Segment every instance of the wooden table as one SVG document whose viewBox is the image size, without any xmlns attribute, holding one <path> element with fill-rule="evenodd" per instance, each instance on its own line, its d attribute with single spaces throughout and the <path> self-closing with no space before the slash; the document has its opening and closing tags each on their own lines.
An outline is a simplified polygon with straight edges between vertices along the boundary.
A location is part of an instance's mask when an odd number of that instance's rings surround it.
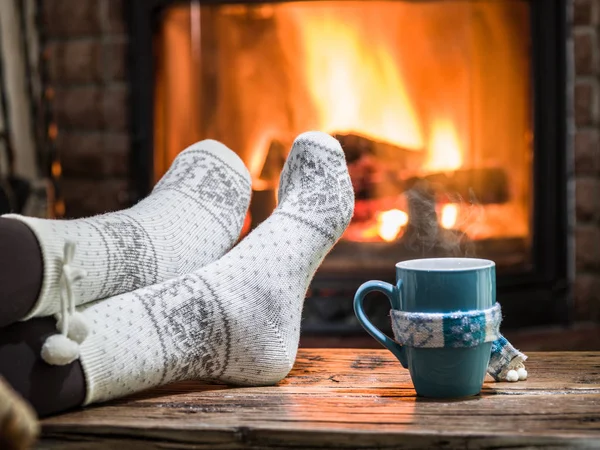
<svg viewBox="0 0 600 450">
<path fill-rule="evenodd" d="M 530 378 L 525 382 L 513 383 L 486 381 L 482 395 L 466 400 L 436 401 L 416 397 L 407 371 L 385 350 L 322 349 L 318 350 L 300 350 L 294 370 L 279 386 L 262 388 L 231 388 L 194 382 L 182 383 L 161 388 L 127 399 L 47 419 L 42 422 L 43 432 L 39 447 L 53 449 L 211 449 L 270 448 L 404 449 L 441 447 L 466 449 L 497 448 L 600 448 L 600 353 L 531 353 L 528 363 Z"/>
</svg>

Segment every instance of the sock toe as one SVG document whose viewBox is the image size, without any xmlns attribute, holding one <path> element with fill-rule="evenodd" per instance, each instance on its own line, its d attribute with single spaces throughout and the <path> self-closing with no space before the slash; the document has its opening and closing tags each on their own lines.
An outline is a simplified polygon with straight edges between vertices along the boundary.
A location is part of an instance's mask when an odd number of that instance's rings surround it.
<svg viewBox="0 0 600 450">
<path fill-rule="evenodd" d="M 293 147 L 307 143 L 311 143 L 334 150 L 339 151 L 340 155 L 344 155 L 343 151 L 340 144 L 338 140 L 326 133 L 318 131 L 309 131 L 301 134 L 295 139 Z"/>
<path fill-rule="evenodd" d="M 305 221 L 311 221 L 317 227 L 337 240 L 349 224 L 354 210 L 354 194 L 350 177 L 347 168 L 345 156 L 340 144 L 336 139 L 325 133 L 311 130 L 300 135 L 295 140 L 281 175 L 279 189 L 279 211 Z"/>
<path fill-rule="evenodd" d="M 240 157 L 232 150 L 224 144 L 218 141 L 211 139 L 206 139 L 197 142 L 186 148 L 181 154 L 194 151 L 201 150 L 209 152 L 221 160 L 238 173 L 246 178 L 249 183 L 251 179 L 248 169 Z"/>
</svg>

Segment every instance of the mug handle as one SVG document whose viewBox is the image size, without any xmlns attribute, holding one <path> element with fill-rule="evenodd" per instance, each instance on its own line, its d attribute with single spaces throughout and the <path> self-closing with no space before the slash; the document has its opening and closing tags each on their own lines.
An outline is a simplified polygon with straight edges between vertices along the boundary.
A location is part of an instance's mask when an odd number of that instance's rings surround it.
<svg viewBox="0 0 600 450">
<path fill-rule="evenodd" d="M 360 323 L 371 336 L 395 355 L 404 368 L 408 368 L 407 360 L 404 348 L 372 324 L 366 315 L 363 308 L 363 300 L 368 294 L 374 291 L 381 292 L 387 296 L 393 309 L 394 307 L 394 297 L 398 295 L 398 291 L 403 282 L 399 279 L 397 287 L 387 282 L 370 280 L 364 283 L 358 288 L 354 298 L 354 307 L 355 313 Z"/>
</svg>

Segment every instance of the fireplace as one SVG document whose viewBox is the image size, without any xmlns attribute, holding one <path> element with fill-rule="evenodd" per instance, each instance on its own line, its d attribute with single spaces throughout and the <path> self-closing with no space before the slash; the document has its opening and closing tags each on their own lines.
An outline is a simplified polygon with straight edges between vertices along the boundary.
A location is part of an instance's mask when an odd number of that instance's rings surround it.
<svg viewBox="0 0 600 450">
<path fill-rule="evenodd" d="M 557 323 L 568 319 L 567 260 L 565 61 L 565 3 L 516 0 L 237 2 L 233 1 L 131 1 L 129 16 L 131 27 L 131 71 L 135 195 L 144 197 L 181 149 L 202 138 L 218 139 L 240 154 L 253 177 L 253 196 L 244 234 L 265 219 L 276 205 L 278 177 L 292 140 L 300 132 L 318 128 L 339 138 L 345 151 L 356 195 L 356 209 L 351 225 L 316 274 L 305 309 L 304 332 L 354 332 L 357 328 L 350 301 L 359 284 L 369 279 L 393 280 L 395 261 L 434 256 L 474 256 L 492 259 L 497 262 L 499 292 L 508 327 Z M 372 310 L 387 309 L 386 303 L 374 297 L 368 305 Z"/>
</svg>

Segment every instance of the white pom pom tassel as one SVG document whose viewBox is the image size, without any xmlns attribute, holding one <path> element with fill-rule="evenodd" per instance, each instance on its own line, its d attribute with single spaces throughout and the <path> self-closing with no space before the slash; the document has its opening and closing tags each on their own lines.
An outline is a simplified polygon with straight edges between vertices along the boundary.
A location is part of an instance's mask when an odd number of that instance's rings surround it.
<svg viewBox="0 0 600 450">
<path fill-rule="evenodd" d="M 519 380 L 519 376 L 517 371 L 515 370 L 509 370 L 506 375 L 506 381 L 513 382 L 515 382 Z"/>
<path fill-rule="evenodd" d="M 80 351 L 79 346 L 89 334 L 89 327 L 84 316 L 75 310 L 76 303 L 73 292 L 73 285 L 86 276 L 85 271 L 71 266 L 75 256 L 75 242 L 66 241 L 64 247 L 62 272 L 60 280 L 60 287 L 61 313 L 57 322 L 57 327 L 60 333 L 47 338 L 41 350 L 42 359 L 48 364 L 61 366 L 69 364 L 79 358 Z"/>
<path fill-rule="evenodd" d="M 75 312 L 68 316 L 68 324 L 67 337 L 72 340 L 81 345 L 88 335 L 90 327 L 88 321 L 84 315 L 79 312 Z M 57 322 L 57 327 L 60 331 L 63 325 L 61 316 Z"/>
<path fill-rule="evenodd" d="M 527 379 L 528 374 L 527 370 L 523 367 L 522 367 L 517 370 L 517 372 L 519 381 L 523 381 Z"/>
<path fill-rule="evenodd" d="M 51 365 L 56 365 L 60 366 L 69 364 L 79 358 L 79 347 L 78 343 L 61 334 L 57 334 L 47 338 L 43 346 L 42 345 L 41 356 L 45 362 Z"/>
</svg>

